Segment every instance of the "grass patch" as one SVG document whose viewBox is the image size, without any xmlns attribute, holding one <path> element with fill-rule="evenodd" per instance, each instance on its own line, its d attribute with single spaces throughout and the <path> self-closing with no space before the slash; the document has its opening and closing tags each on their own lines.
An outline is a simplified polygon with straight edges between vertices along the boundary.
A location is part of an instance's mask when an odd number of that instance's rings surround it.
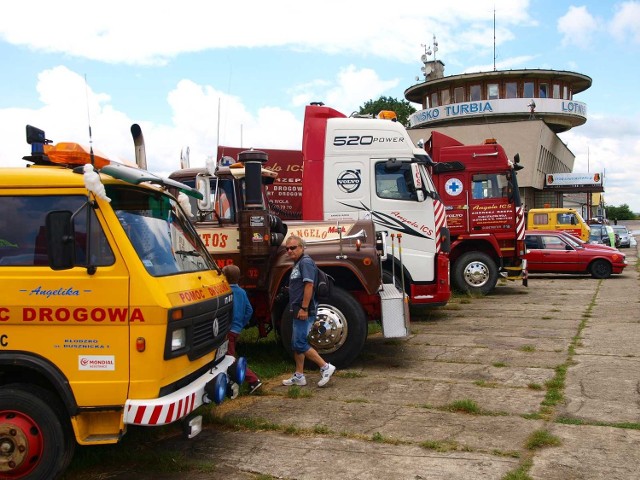
<svg viewBox="0 0 640 480">
<path fill-rule="evenodd" d="M 349 370 L 338 370 L 335 375 L 336 377 L 345 378 L 363 378 L 367 376 L 367 375 L 361 372 Z"/>
<path fill-rule="evenodd" d="M 566 375 L 568 366 L 565 364 L 556 366 L 555 371 L 555 376 L 550 380 L 545 383 L 547 391 L 545 398 L 541 404 L 545 406 L 553 406 L 557 405 L 564 400 L 563 390 L 564 391 Z"/>
<path fill-rule="evenodd" d="M 308 398 L 312 397 L 312 392 L 308 389 L 303 388 L 297 385 L 293 385 L 288 388 L 286 393 L 286 397 L 294 399 L 303 398 Z"/>
<path fill-rule="evenodd" d="M 492 365 L 497 368 L 502 368 L 507 367 L 507 364 L 504 362 L 494 362 Z"/>
<path fill-rule="evenodd" d="M 376 432 L 372 435 L 371 439 L 373 442 L 389 444 L 396 445 L 398 445 L 402 443 L 406 443 L 400 440 L 389 437 L 383 436 L 380 432 Z"/>
<path fill-rule="evenodd" d="M 510 472 L 503 476 L 501 480 L 532 480 L 532 477 L 529 476 L 528 473 L 532 465 L 532 461 L 529 459 L 524 462 L 516 469 Z"/>
<path fill-rule="evenodd" d="M 249 328 L 242 331 L 236 345 L 237 354 L 246 357 L 249 368 L 252 370 L 263 380 L 274 378 L 291 371 L 293 367 L 293 359 L 287 353 L 278 340 L 274 332 L 270 332 L 268 336 L 263 338 L 258 338 L 258 328 Z"/>
<path fill-rule="evenodd" d="M 553 435 L 547 430 L 536 430 L 529 436 L 526 442 L 526 448 L 530 450 L 534 450 L 552 446 L 557 446 L 561 444 L 561 440 L 557 437 Z"/>
<path fill-rule="evenodd" d="M 344 400 L 344 403 L 369 403 L 369 400 L 362 398 L 357 398 L 355 399 L 348 399 Z"/>
<path fill-rule="evenodd" d="M 536 347 L 533 345 L 528 345 L 528 344 L 520 347 L 519 350 L 525 352 L 534 352 L 536 351 Z"/>
<path fill-rule="evenodd" d="M 475 380 L 477 381 L 473 381 L 474 385 L 484 388 L 495 388 L 499 385 L 498 384 L 497 382 L 488 382 L 484 380 Z"/>
<path fill-rule="evenodd" d="M 543 388 L 544 387 L 540 384 L 536 383 L 529 383 L 526 387 L 532 390 L 542 390 Z"/>
<path fill-rule="evenodd" d="M 429 450 L 433 450 L 441 453 L 458 450 L 459 446 L 457 442 L 453 441 L 446 441 L 429 440 L 419 443 L 420 447 Z"/>
<path fill-rule="evenodd" d="M 470 414 L 478 415 L 482 413 L 480 408 L 475 401 L 468 399 L 461 400 L 455 401 L 444 407 L 446 410 L 454 412 L 460 412 Z"/>
<path fill-rule="evenodd" d="M 368 335 L 374 335 L 382 332 L 382 325 L 378 322 L 368 322 L 367 326 L 368 330 Z"/>
<path fill-rule="evenodd" d="M 543 418 L 543 417 L 540 413 L 536 412 L 537 413 L 524 414 L 520 416 L 523 418 L 529 420 L 539 420 Z"/>
</svg>

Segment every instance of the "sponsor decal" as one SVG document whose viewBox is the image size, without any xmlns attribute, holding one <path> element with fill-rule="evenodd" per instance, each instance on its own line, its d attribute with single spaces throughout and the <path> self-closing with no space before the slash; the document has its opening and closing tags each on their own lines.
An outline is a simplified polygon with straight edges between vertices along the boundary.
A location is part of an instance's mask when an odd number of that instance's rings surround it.
<svg viewBox="0 0 640 480">
<path fill-rule="evenodd" d="M 264 227 L 265 225 L 265 218 L 261 216 L 251 216 L 250 219 L 250 226 L 253 227 Z"/>
<path fill-rule="evenodd" d="M 80 355 L 78 358 L 78 366 L 79 370 L 106 371 L 115 371 L 115 357 L 112 355 Z"/>
</svg>

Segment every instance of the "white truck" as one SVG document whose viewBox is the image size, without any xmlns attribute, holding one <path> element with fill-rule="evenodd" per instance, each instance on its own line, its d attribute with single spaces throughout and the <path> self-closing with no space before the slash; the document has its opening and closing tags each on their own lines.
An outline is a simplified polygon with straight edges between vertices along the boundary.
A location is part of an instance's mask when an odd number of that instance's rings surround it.
<svg viewBox="0 0 640 480">
<path fill-rule="evenodd" d="M 287 221 L 286 213 L 291 212 L 304 221 L 332 220 L 342 222 L 373 218 L 377 231 L 385 233 L 391 241 L 387 242 L 387 259 L 384 264 L 385 284 L 394 282 L 406 291 L 412 305 L 440 306 L 448 302 L 451 294 L 448 251 L 449 247 L 449 233 L 446 223 L 446 213 L 428 169 L 431 161 L 425 150 L 415 146 L 404 127 L 398 122 L 381 119 L 350 117 L 321 104 L 312 104 L 306 107 L 303 135 L 302 152 L 261 149 L 269 154 L 270 162 L 265 166 L 274 168 L 284 180 L 269 191 L 269 204 Z M 240 150 L 231 147 L 219 147 L 218 154 L 234 155 Z"/>
</svg>

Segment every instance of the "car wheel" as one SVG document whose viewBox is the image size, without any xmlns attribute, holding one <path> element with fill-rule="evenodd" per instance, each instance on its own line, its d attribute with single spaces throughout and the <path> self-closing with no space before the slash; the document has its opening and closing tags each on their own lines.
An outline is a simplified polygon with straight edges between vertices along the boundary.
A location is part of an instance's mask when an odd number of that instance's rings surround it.
<svg viewBox="0 0 640 480">
<path fill-rule="evenodd" d="M 590 272 L 593 278 L 604 279 L 610 277 L 612 271 L 612 267 L 610 263 L 605 260 L 600 259 L 593 262 L 590 267 Z"/>
</svg>

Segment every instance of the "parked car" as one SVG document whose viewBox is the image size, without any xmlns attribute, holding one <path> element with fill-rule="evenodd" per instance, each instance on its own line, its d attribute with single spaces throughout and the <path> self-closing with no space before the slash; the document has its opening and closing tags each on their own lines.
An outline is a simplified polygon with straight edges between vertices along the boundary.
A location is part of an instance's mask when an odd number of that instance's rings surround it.
<svg viewBox="0 0 640 480">
<path fill-rule="evenodd" d="M 618 248 L 629 248 L 631 245 L 631 237 L 630 233 L 626 227 L 622 225 L 614 225 L 612 228 L 618 237 L 619 241 Z"/>
<path fill-rule="evenodd" d="M 589 243 L 597 243 L 606 245 L 614 247 L 615 245 L 617 248 L 616 234 L 611 226 L 607 225 L 594 224 L 590 226 L 590 230 Z"/>
<path fill-rule="evenodd" d="M 583 247 L 589 249 L 596 249 L 610 251 L 617 251 L 617 249 L 601 243 L 592 243 L 586 242 L 572 234 L 568 232 L 564 231 L 546 230 L 548 231 L 542 231 L 539 233 L 558 233 L 562 235 L 567 241 L 567 242 L 573 246 L 575 245 Z"/>
<path fill-rule="evenodd" d="M 591 248 L 582 245 L 567 238 L 561 232 L 551 232 L 531 231 L 526 233 L 525 237 L 527 266 L 529 273 L 559 273 L 590 274 L 595 278 L 607 278 L 612 274 L 620 274 L 627 265 L 626 255 L 615 249 Z"/>
</svg>

